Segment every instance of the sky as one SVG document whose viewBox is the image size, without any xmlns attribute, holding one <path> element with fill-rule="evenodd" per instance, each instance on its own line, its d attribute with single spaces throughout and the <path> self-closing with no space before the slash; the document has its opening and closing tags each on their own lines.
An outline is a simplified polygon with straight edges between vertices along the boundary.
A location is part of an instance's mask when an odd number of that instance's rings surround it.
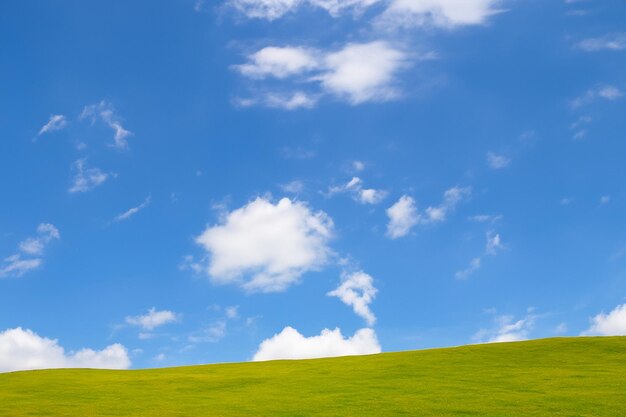
<svg viewBox="0 0 626 417">
<path fill-rule="evenodd" d="M 2 1 L 0 12 L 0 372 L 53 367 L 142 368 L 241 361 L 350 355 L 562 336 L 626 335 L 626 30 L 626 11 L 619 0 L 301 0 L 55 1 Z"/>
</svg>

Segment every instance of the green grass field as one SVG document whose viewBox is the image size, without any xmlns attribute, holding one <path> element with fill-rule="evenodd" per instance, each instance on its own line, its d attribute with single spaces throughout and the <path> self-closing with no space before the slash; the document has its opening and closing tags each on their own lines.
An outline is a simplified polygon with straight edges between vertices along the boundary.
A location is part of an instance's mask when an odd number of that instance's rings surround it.
<svg viewBox="0 0 626 417">
<path fill-rule="evenodd" d="M 626 416 L 626 337 L 564 338 L 361 356 L 314 360 L 212 365 L 161 369 L 122 371 L 92 370 L 46 370 L 0 374 L 0 416 L 164 416 L 389 416 L 393 415 L 426 416 Z"/>
</svg>

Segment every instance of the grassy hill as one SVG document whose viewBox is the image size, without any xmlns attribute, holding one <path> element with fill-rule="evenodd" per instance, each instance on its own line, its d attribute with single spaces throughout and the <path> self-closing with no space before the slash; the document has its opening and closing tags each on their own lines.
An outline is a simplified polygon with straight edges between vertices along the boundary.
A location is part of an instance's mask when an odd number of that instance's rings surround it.
<svg viewBox="0 0 626 417">
<path fill-rule="evenodd" d="M 147 370 L 118 371 L 96 370 L 47 370 L 0 374 L 0 416 L 165 416 L 410 416 L 626 416 L 626 337 L 565 338 L 383 354 L 367 356 L 311 360 L 213 365 Z"/>
</svg>

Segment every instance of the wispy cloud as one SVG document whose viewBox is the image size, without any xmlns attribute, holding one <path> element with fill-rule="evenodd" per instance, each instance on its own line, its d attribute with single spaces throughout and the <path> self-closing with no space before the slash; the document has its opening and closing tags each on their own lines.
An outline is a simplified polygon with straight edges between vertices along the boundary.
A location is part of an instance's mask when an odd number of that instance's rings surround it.
<svg viewBox="0 0 626 417">
<path fill-rule="evenodd" d="M 52 115 L 47 123 L 39 130 L 38 135 L 42 135 L 51 132 L 61 130 L 66 127 L 68 123 L 67 118 L 63 115 Z"/>
<path fill-rule="evenodd" d="M 376 317 L 369 307 L 369 305 L 375 298 L 377 291 L 373 284 L 373 280 L 372 276 L 361 271 L 351 273 L 346 273 L 342 274 L 342 282 L 336 289 L 327 293 L 328 296 L 338 297 L 345 304 L 352 307 L 355 313 L 361 317 L 371 326 L 375 323 Z"/>
<path fill-rule="evenodd" d="M 580 49 L 587 52 L 608 51 L 617 51 L 626 50 L 626 33 L 615 33 L 613 34 L 608 34 L 603 36 L 592 38 L 586 38 L 575 45 Z"/>
<path fill-rule="evenodd" d="M 120 150 L 129 148 L 127 138 L 132 136 L 132 132 L 124 128 L 119 117 L 115 112 L 114 108 L 111 103 L 104 100 L 96 104 L 85 106 L 79 118 L 82 120 L 89 119 L 93 124 L 96 120 L 100 120 L 103 122 L 114 131 L 113 143 L 110 145 L 113 147 Z"/>
<path fill-rule="evenodd" d="M 37 269 L 44 263 L 41 257 L 45 248 L 51 241 L 60 239 L 60 235 L 59 231 L 54 225 L 47 223 L 42 223 L 37 228 L 37 235 L 25 239 L 19 243 L 19 252 L 5 258 L 0 265 L 0 278 L 7 277 L 19 277 L 30 271 Z"/>
<path fill-rule="evenodd" d="M 148 196 L 142 203 L 135 207 L 133 207 L 122 213 L 118 215 L 114 218 L 114 222 L 120 222 L 126 220 L 127 220 L 136 214 L 140 211 L 148 206 L 151 202 L 151 196 Z"/>
<path fill-rule="evenodd" d="M 74 174 L 70 188 L 68 190 L 69 193 L 80 193 L 87 192 L 103 184 L 108 179 L 109 174 L 105 173 L 98 168 L 94 167 L 86 167 L 86 157 L 75 161 L 72 167 Z"/>
<path fill-rule="evenodd" d="M 460 270 L 455 273 L 455 277 L 458 279 L 467 279 L 478 270 L 480 269 L 484 256 L 496 256 L 499 252 L 505 248 L 501 240 L 500 234 L 490 231 L 486 235 L 486 242 L 484 251 L 482 255 L 474 258 L 470 262 L 467 268 Z"/>
</svg>

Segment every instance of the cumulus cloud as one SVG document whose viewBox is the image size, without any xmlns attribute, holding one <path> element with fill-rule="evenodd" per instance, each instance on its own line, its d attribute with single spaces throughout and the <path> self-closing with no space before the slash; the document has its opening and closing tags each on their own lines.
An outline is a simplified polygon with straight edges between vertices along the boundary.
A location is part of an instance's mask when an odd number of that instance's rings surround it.
<svg viewBox="0 0 626 417">
<path fill-rule="evenodd" d="M 525 317 L 521 319 L 515 320 L 514 316 L 510 315 L 502 315 L 495 318 L 494 321 L 495 326 L 491 329 L 482 329 L 474 335 L 474 340 L 477 342 L 497 343 L 498 342 L 509 342 L 526 340 L 533 329 L 537 317 L 531 313 L 532 309 L 530 309 L 529 314 Z"/>
<path fill-rule="evenodd" d="M 488 18 L 502 11 L 500 7 L 501 0 L 391 0 L 389 6 L 377 20 L 376 24 L 380 27 L 387 29 L 410 28 L 424 26 L 451 29 L 463 26 L 485 24 Z"/>
<path fill-rule="evenodd" d="M 590 328 L 581 334 L 584 335 L 594 335 L 611 336 L 626 335 L 626 304 L 618 305 L 618 306 L 607 314 L 601 313 L 592 318 Z"/>
<path fill-rule="evenodd" d="M 25 239 L 19 243 L 19 251 L 22 253 L 16 253 L 5 258 L 0 265 L 0 278 L 7 277 L 19 277 L 30 271 L 37 269 L 44 263 L 41 257 L 45 248 L 51 241 L 60 239 L 60 235 L 59 231 L 54 225 L 47 223 L 43 223 L 37 226 L 37 236 L 31 237 Z"/>
<path fill-rule="evenodd" d="M 487 152 L 487 162 L 490 168 L 498 170 L 498 169 L 502 169 L 507 167 L 511 163 L 511 159 L 503 155 L 499 155 L 492 152 Z"/>
<path fill-rule="evenodd" d="M 133 207 L 122 213 L 118 215 L 114 218 L 114 222 L 118 222 L 126 220 L 130 218 L 149 205 L 151 201 L 151 197 L 149 195 L 141 204 L 135 207 Z"/>
<path fill-rule="evenodd" d="M 342 50 L 328 54 L 325 59 L 327 71 L 319 76 L 323 87 L 337 96 L 344 98 L 352 104 L 358 104 L 369 101 L 386 101 L 396 97 L 400 94 L 394 86 L 394 76 L 407 62 L 407 55 L 384 41 L 376 41 L 364 44 L 348 44 Z"/>
<path fill-rule="evenodd" d="M 57 340 L 42 337 L 30 330 L 18 327 L 0 332 L 0 372 L 6 372 L 24 370 L 55 368 L 87 368 L 128 369 L 131 364 L 127 350 L 122 344 L 113 344 L 99 351 L 88 349 L 82 349 L 76 352 L 66 353 L 63 347 L 59 345 Z"/>
<path fill-rule="evenodd" d="M 75 161 L 72 167 L 74 174 L 70 188 L 68 190 L 69 193 L 80 193 L 89 191 L 97 187 L 102 184 L 108 179 L 109 175 L 96 167 L 90 167 L 86 166 L 86 159 L 82 158 Z"/>
<path fill-rule="evenodd" d="M 166 324 L 175 322 L 179 320 L 179 315 L 171 311 L 167 310 L 157 311 L 154 307 L 149 309 L 147 313 L 143 315 L 133 316 L 129 316 L 124 319 L 127 324 L 138 326 L 145 330 L 149 330 L 149 331 Z"/>
<path fill-rule="evenodd" d="M 68 123 L 66 117 L 63 115 L 52 115 L 47 123 L 39 130 L 38 135 L 41 135 L 50 132 L 61 130 L 66 127 Z"/>
<path fill-rule="evenodd" d="M 387 227 L 387 236 L 394 239 L 407 235 L 410 231 L 418 222 L 420 218 L 415 201 L 411 196 L 404 195 L 394 204 L 386 210 L 389 220 Z"/>
<path fill-rule="evenodd" d="M 96 104 L 85 106 L 80 116 L 80 120 L 89 119 L 93 124 L 96 120 L 100 120 L 103 122 L 114 131 L 113 143 L 110 145 L 117 149 L 128 149 L 128 143 L 127 138 L 133 135 L 131 132 L 124 128 L 119 117 L 115 112 L 114 108 L 110 102 L 102 101 Z"/>
<path fill-rule="evenodd" d="M 287 109 L 310 108 L 316 105 L 319 94 L 326 93 L 347 101 L 354 105 L 374 101 L 385 101 L 398 97 L 399 93 L 395 85 L 397 72 L 409 65 L 408 54 L 384 41 L 374 41 L 367 43 L 351 43 L 336 51 L 328 51 L 292 46 L 278 47 L 274 46 L 266 47 L 248 56 L 248 63 L 232 66 L 237 71 L 244 76 L 255 79 L 297 77 L 296 82 L 318 86 L 322 93 L 310 93 L 299 91 L 289 94 L 266 94 L 259 98 L 239 100 L 238 105 L 249 106 L 259 104 Z"/>
<path fill-rule="evenodd" d="M 377 290 L 373 284 L 373 278 L 368 274 L 361 271 L 353 273 L 344 273 L 342 277 L 342 282 L 339 287 L 327 294 L 329 296 L 337 297 L 345 304 L 352 307 L 355 313 L 366 320 L 367 324 L 371 326 L 375 323 L 376 318 L 369 306 L 376 296 Z"/>
<path fill-rule="evenodd" d="M 387 236 L 393 239 L 406 236 L 415 225 L 429 225 L 444 222 L 457 205 L 471 194 L 471 188 L 467 187 L 454 187 L 444 191 L 443 200 L 440 205 L 427 207 L 422 213 L 419 212 L 415 201 L 411 196 L 404 195 L 393 205 L 387 209 L 387 213 L 389 220 L 387 227 Z"/>
<path fill-rule="evenodd" d="M 281 79 L 315 69 L 320 65 L 316 56 L 317 52 L 313 50 L 301 47 L 282 47 L 268 46 L 248 56 L 248 63 L 234 66 L 241 74 L 250 78 L 259 79 L 270 77 Z"/>
<path fill-rule="evenodd" d="M 319 8 L 328 12 L 331 16 L 336 17 L 347 11 L 351 11 L 354 13 L 358 13 L 382 0 L 230 0 L 226 3 L 234 8 L 239 12 L 249 18 L 265 19 L 271 21 L 280 18 L 289 13 L 294 12 L 302 7 Z"/>
<path fill-rule="evenodd" d="M 577 44 L 577 47 L 582 50 L 587 52 L 608 51 L 618 51 L 626 49 L 626 33 L 617 33 L 613 34 L 608 34 L 600 37 L 584 39 Z"/>
<path fill-rule="evenodd" d="M 328 243 L 333 234 L 333 221 L 324 211 L 312 212 L 305 203 L 284 198 L 274 204 L 268 199 L 260 197 L 240 208 L 226 214 L 221 223 L 207 228 L 195 241 L 207 251 L 209 259 L 206 271 L 213 282 L 223 284 L 236 283 L 248 291 L 271 292 L 282 291 L 298 281 L 303 274 L 309 271 L 319 270 L 328 260 L 331 253 Z"/>
<path fill-rule="evenodd" d="M 303 359 L 357 355 L 362 355 L 380 353 L 381 349 L 374 330 L 367 328 L 358 330 L 352 337 L 344 338 L 339 327 L 334 330 L 324 329 L 318 336 L 305 337 L 292 327 L 285 327 L 281 332 L 262 342 L 253 358 L 254 361 L 262 361 L 280 359 Z"/>
</svg>

